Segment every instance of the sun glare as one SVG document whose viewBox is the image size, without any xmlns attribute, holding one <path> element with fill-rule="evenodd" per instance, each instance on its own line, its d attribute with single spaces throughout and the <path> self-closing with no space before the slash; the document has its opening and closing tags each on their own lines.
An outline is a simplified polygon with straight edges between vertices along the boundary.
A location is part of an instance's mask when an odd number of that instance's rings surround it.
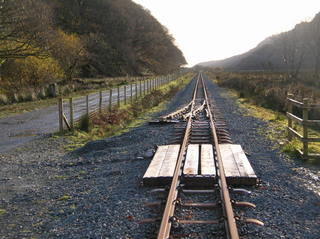
<svg viewBox="0 0 320 239">
<path fill-rule="evenodd" d="M 253 0 L 227 0 L 223 1 L 213 0 L 163 0 L 159 1 L 151 0 L 133 0 L 137 3 L 140 4 L 151 11 L 151 12 L 161 23 L 167 27 L 176 40 L 176 43 L 183 52 L 188 62 L 189 66 L 205 61 L 221 59 L 243 53 L 253 48 L 263 40 L 269 36 L 290 30 L 297 24 L 303 21 L 310 21 L 320 10 L 320 0 L 307 0 L 303 1 L 291 0 L 263 0 L 259 1 Z"/>
</svg>

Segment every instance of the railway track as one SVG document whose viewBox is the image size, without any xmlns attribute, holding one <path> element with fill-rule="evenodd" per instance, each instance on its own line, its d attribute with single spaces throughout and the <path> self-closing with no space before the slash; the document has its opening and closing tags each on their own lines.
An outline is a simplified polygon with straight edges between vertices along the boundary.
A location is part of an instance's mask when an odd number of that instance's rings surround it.
<svg viewBox="0 0 320 239">
<path fill-rule="evenodd" d="M 221 155 L 219 144 L 232 142 L 227 130 L 221 114 L 215 109 L 214 104 L 209 100 L 205 84 L 202 73 L 198 73 L 196 80 L 196 84 L 191 102 L 186 106 L 162 118 L 161 121 L 180 121 L 176 125 L 173 139 L 171 143 L 181 145 L 173 175 L 171 185 L 165 189 L 156 189 L 152 192 L 159 193 L 164 193 L 167 197 L 161 202 L 150 203 L 146 206 L 160 206 L 162 213 L 160 225 L 157 237 L 159 239 L 177 238 L 177 234 L 182 236 L 179 232 L 179 228 L 198 226 L 201 227 L 211 225 L 217 231 L 218 238 L 239 239 L 238 223 L 253 223 L 259 225 L 263 225 L 263 223 L 255 219 L 247 219 L 237 215 L 235 207 L 248 207 L 255 208 L 254 204 L 247 202 L 237 202 L 232 199 L 231 194 L 238 193 L 251 193 L 243 189 L 231 189 L 227 183 L 223 162 Z M 196 145 L 196 147 L 205 147 L 201 145 L 213 145 L 213 155 L 217 178 L 215 186 L 208 188 L 199 187 L 197 188 L 187 188 L 184 184 L 188 179 L 186 170 L 188 162 L 186 161 L 187 150 L 190 145 Z M 198 238 L 195 228 L 188 233 L 189 236 Z M 213 107 L 215 110 L 214 115 L 212 111 Z M 202 170 L 200 166 L 198 171 Z"/>
</svg>

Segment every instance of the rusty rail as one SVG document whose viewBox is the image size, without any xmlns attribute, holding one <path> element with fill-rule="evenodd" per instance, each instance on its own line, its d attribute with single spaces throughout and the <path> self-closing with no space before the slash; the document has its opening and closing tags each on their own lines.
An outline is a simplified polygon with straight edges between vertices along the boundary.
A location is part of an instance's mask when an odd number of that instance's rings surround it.
<svg viewBox="0 0 320 239">
<path fill-rule="evenodd" d="M 217 134 L 215 125 L 212 114 L 210 108 L 210 104 L 208 99 L 206 87 L 203 83 L 205 98 L 206 103 L 209 104 L 207 108 L 210 120 L 211 130 L 213 138 L 213 145 L 215 146 L 216 154 L 216 159 L 218 175 L 218 183 L 220 190 L 221 201 L 224 215 L 225 225 L 226 230 L 228 239 L 239 239 L 238 231 L 235 218 L 233 211 L 232 205 L 225 174 L 223 163 L 219 146 Z M 200 74 L 202 82 L 203 80 L 202 74 Z"/>
<path fill-rule="evenodd" d="M 239 239 L 239 235 L 237 225 L 239 218 L 235 216 L 233 207 L 246 207 L 255 208 L 256 206 L 249 202 L 237 202 L 231 199 L 225 173 L 224 167 L 220 150 L 219 143 L 230 140 L 227 133 L 221 127 L 221 116 L 215 111 L 214 116 L 211 110 L 212 104 L 209 100 L 202 73 L 198 73 L 192 99 L 187 113 L 182 110 L 175 111 L 182 115 L 186 122 L 186 126 L 177 127 L 182 130 L 181 135 L 183 136 L 177 144 L 181 144 L 172 180 L 165 204 L 157 237 L 159 239 L 170 239 L 172 226 L 178 224 L 206 224 L 210 225 L 215 224 L 224 223 L 226 238 L 231 239 Z M 186 178 L 183 170 L 186 158 L 188 146 L 190 144 L 200 144 L 199 142 L 193 143 L 199 140 L 196 135 L 192 136 L 193 128 L 197 131 L 197 129 L 201 128 L 208 133 L 203 133 L 201 137 L 201 144 L 205 142 L 212 144 L 215 150 L 215 154 L 214 158 L 217 170 L 217 175 L 218 187 L 209 189 L 192 190 L 184 188 L 183 184 Z M 181 207 L 216 208 L 221 208 L 222 212 L 222 217 L 214 218 L 207 220 L 186 220 L 182 218 L 177 218 L 175 214 L 177 205 Z M 216 202 L 183 202 L 179 197 L 179 192 L 186 193 L 194 193 L 198 194 L 205 193 L 213 193 L 213 195 L 219 195 L 220 201 Z M 262 226 L 264 223 L 256 219 L 248 218 L 240 218 L 243 223 L 251 223 Z M 146 206 L 157 206 L 162 205 L 161 201 L 150 203 Z M 243 189 L 233 189 L 232 193 L 241 192 L 249 192 Z M 142 222 L 157 222 L 159 218 L 145 220 Z M 158 189 L 154 192 L 167 192 L 167 189 Z M 222 134 L 225 138 L 220 138 Z M 214 194 L 217 190 L 219 194 Z M 206 136 L 211 135 L 211 137 Z"/>
<path fill-rule="evenodd" d="M 222 160 L 219 148 L 217 133 L 213 117 L 210 109 L 210 105 L 201 72 L 198 76 L 196 86 L 193 93 L 193 98 L 191 102 L 190 112 L 201 110 L 206 105 L 213 138 L 213 144 L 216 150 L 216 157 L 218 168 L 218 182 L 225 225 L 227 237 L 229 239 L 239 239 L 238 231 L 230 197 Z M 183 171 L 182 170 L 190 135 L 193 113 L 186 115 L 187 124 L 178 158 L 173 177 L 162 218 L 160 227 L 157 238 L 160 239 L 168 239 L 170 236 L 170 232 L 175 209 L 176 202 L 179 191 L 179 185 Z M 205 100 L 201 106 L 194 110 L 195 104 L 195 99 L 200 82 L 202 84 Z M 200 224 L 207 223 L 205 224 L 220 223 L 217 221 L 183 221 L 179 220 L 178 223 L 196 223 Z"/>
<path fill-rule="evenodd" d="M 180 177 L 182 174 L 182 167 L 186 149 L 187 149 L 188 140 L 191 127 L 192 118 L 190 116 L 187 121 L 187 125 L 184 136 L 183 142 L 181 147 L 180 150 L 177 162 L 172 181 L 170 189 L 166 203 L 158 235 L 157 239 L 165 239 L 169 238 L 170 234 L 171 224 L 172 224 L 171 219 L 173 217 L 175 208 L 175 200 L 177 199 L 178 191 L 178 186 L 180 181 Z M 199 77 L 197 80 L 196 86 L 193 93 L 193 99 L 191 105 L 191 111 L 193 110 L 199 81 Z"/>
</svg>

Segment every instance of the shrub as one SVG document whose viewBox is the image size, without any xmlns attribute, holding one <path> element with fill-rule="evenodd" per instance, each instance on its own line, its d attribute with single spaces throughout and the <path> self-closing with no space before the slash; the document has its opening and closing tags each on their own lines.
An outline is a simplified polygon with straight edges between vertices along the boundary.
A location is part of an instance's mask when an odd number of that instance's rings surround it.
<svg viewBox="0 0 320 239">
<path fill-rule="evenodd" d="M 7 96 L 3 94 L 0 94 L 0 104 L 8 104 L 9 102 L 9 100 Z"/>
<path fill-rule="evenodd" d="M 79 122 L 79 129 L 83 131 L 88 132 L 90 131 L 90 120 L 88 116 L 86 115 L 82 117 L 81 118 Z"/>
<path fill-rule="evenodd" d="M 302 82 L 296 82 L 282 74 L 274 73 L 264 74 L 266 73 L 218 73 L 222 75 L 214 78 L 219 79 L 218 84 L 223 87 L 231 88 L 239 92 L 240 98 L 250 98 L 255 104 L 275 110 L 282 112 L 284 112 L 285 109 L 287 93 L 289 92 L 293 94 L 296 99 L 301 101 L 305 97 L 316 99 L 316 98 L 320 99 L 320 91 L 314 87 L 311 87 L 301 81 Z"/>
<path fill-rule="evenodd" d="M 38 88 L 42 85 L 48 84 L 53 82 L 60 78 L 62 78 L 64 74 L 56 60 L 50 57 L 46 58 L 39 58 L 31 56 L 24 59 L 19 59 L 9 60 L 4 63 L 2 67 L 2 76 L 4 83 L 4 87 L 12 91 L 12 89 L 18 90 L 29 87 Z"/>
</svg>

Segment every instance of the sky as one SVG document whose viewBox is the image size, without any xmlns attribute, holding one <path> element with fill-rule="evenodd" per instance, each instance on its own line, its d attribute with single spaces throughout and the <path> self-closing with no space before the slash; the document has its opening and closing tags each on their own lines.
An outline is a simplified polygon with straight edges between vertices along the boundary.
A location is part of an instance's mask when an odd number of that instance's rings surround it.
<svg viewBox="0 0 320 239">
<path fill-rule="evenodd" d="M 150 11 L 153 16 L 156 17 L 161 24 L 168 28 L 169 32 L 176 39 L 175 43 L 182 51 L 188 63 L 188 66 L 192 66 L 200 62 L 222 59 L 243 53 L 253 48 L 266 38 L 279 33 L 293 29 L 296 24 L 305 21 L 311 21 L 314 16 L 320 11 L 320 0 L 132 0 Z"/>
</svg>

